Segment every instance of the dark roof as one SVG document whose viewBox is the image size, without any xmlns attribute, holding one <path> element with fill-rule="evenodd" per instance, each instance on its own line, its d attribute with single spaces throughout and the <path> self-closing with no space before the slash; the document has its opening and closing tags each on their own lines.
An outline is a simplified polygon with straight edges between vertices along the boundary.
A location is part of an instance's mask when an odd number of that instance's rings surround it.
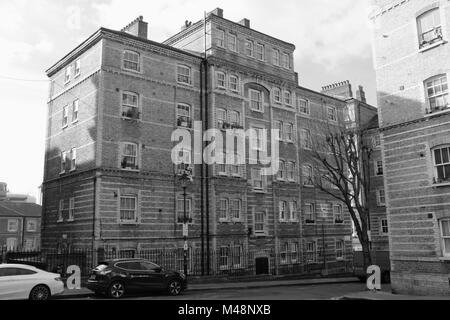
<svg viewBox="0 0 450 320">
<path fill-rule="evenodd" d="M 367 125 L 366 130 L 374 129 L 378 129 L 379 127 L 379 121 L 378 114 L 374 116 L 373 117 L 369 122 Z"/>
<path fill-rule="evenodd" d="M 0 204 L 0 216 L 7 217 L 41 217 L 42 211 L 42 206 L 32 203 L 11 202 L 7 201 L 2 201 Z"/>
</svg>

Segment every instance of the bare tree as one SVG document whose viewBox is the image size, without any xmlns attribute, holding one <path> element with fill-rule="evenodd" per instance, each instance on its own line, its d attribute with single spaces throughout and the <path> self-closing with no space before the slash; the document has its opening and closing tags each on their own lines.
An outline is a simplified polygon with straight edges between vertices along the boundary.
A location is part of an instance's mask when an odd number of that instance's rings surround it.
<svg viewBox="0 0 450 320">
<path fill-rule="evenodd" d="M 326 134 L 313 143 L 312 156 L 316 165 L 316 174 L 314 180 L 314 185 L 325 193 L 343 202 L 347 207 L 354 224 L 359 240 L 362 246 L 363 256 L 363 261 L 365 269 L 372 264 L 370 250 L 369 227 L 369 205 L 368 201 L 369 182 L 366 164 L 366 160 L 368 149 L 363 143 L 363 139 L 362 132 L 357 129 L 352 129 L 340 128 L 327 126 Z"/>
</svg>

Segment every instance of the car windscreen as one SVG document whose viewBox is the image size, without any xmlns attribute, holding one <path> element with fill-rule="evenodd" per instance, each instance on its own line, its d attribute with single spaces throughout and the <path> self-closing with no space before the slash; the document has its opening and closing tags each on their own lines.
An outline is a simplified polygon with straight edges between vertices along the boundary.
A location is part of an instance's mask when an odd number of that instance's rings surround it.
<svg viewBox="0 0 450 320">
<path fill-rule="evenodd" d="M 94 270 L 99 271 L 101 271 L 107 268 L 108 267 L 108 263 L 102 263 L 104 262 L 100 263 L 97 267 L 96 266 Z"/>
</svg>

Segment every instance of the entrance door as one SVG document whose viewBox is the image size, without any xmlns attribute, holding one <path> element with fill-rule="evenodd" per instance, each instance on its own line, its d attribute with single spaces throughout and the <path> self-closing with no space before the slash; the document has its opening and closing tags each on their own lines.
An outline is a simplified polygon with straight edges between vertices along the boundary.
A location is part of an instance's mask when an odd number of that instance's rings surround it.
<svg viewBox="0 0 450 320">
<path fill-rule="evenodd" d="M 269 259 L 266 257 L 255 258 L 256 274 L 257 275 L 268 275 L 269 273 Z"/>
</svg>

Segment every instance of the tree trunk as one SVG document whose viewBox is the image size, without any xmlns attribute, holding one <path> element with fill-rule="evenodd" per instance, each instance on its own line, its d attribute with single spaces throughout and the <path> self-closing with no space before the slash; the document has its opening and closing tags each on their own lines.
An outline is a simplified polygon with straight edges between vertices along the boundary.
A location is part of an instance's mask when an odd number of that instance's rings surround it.
<svg viewBox="0 0 450 320">
<path fill-rule="evenodd" d="M 372 266 L 372 260 L 370 246 L 368 237 L 364 236 L 361 238 L 363 238 L 361 242 L 363 255 L 363 262 L 364 270 L 368 270 L 367 269 L 371 264 Z"/>
</svg>

